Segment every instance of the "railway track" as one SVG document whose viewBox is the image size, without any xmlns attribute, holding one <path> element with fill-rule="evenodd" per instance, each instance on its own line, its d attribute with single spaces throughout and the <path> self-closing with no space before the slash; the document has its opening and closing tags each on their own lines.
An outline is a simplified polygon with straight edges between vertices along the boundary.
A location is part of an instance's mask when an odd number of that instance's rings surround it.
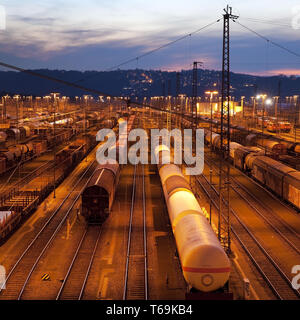
<svg viewBox="0 0 300 320">
<path fill-rule="evenodd" d="M 94 259 L 96 251 L 99 241 L 101 233 L 101 226 L 95 225 L 88 225 L 79 243 L 73 258 L 57 295 L 55 300 L 81 300 L 83 296 L 86 285 L 90 272 Z"/>
<path fill-rule="evenodd" d="M 240 195 L 254 210 L 277 234 L 281 236 L 298 255 L 300 255 L 300 235 L 289 225 L 281 218 L 273 213 L 271 209 L 259 199 L 252 194 L 239 182 L 233 178 L 230 180 L 234 183 L 231 186 L 235 193 Z"/>
<path fill-rule="evenodd" d="M 23 177 L 19 180 L 13 182 L 9 182 L 10 176 L 8 180 L 8 181 L 3 184 L 0 185 L 0 190 L 2 194 L 2 196 L 8 195 L 9 193 L 13 192 L 14 189 L 18 189 L 21 186 L 23 186 L 27 184 L 32 180 L 43 173 L 52 169 L 53 167 L 53 161 L 47 161 L 47 162 L 43 164 L 37 168 L 33 171 L 29 173 L 25 176 Z M 15 170 L 19 169 L 18 168 L 17 166 Z M 13 173 L 15 172 L 14 170 Z"/>
<path fill-rule="evenodd" d="M 264 222 L 267 225 L 285 242 L 293 251 L 295 253 L 300 256 L 300 237 L 299 233 L 295 230 L 279 216 L 273 213 L 273 211 L 264 203 L 252 193 L 236 179 L 232 175 L 230 178 L 231 188 L 243 201 L 249 205 L 253 210 Z M 210 158 L 210 162 L 206 161 L 208 165 L 212 165 L 216 168 Z"/>
<path fill-rule="evenodd" d="M 277 299 L 284 300 L 296 300 L 300 298 L 300 293 L 293 289 L 289 278 L 283 270 L 262 245 L 260 242 L 242 220 L 240 219 L 238 214 L 232 208 L 230 209 L 231 215 L 231 230 L 233 234 L 253 263 Z M 201 177 L 197 177 L 196 180 L 209 199 L 211 197 L 212 203 L 217 210 L 219 209 L 218 202 L 218 191 L 212 186 L 210 184 L 206 177 L 202 175 Z M 211 189 L 211 192 L 207 191 Z"/>
<path fill-rule="evenodd" d="M 145 196 L 144 165 L 135 165 L 134 172 L 131 203 L 129 227 L 128 232 L 128 238 L 127 253 L 125 271 L 124 283 L 123 300 L 148 300 L 148 283 L 147 260 L 147 238 L 146 219 Z"/>
<path fill-rule="evenodd" d="M 88 182 L 96 164 L 95 159 L 84 171 L 78 178 L 70 191 L 48 219 L 11 268 L 7 276 L 6 281 L 3 285 L 7 289 L 0 291 L 0 299 L 21 300 L 27 285 L 33 273 L 41 258 L 63 225 L 80 196 L 82 191 Z"/>
<path fill-rule="evenodd" d="M 24 186 L 29 183 L 35 178 L 53 169 L 54 164 L 53 160 L 47 161 L 32 171 L 26 174 L 21 178 L 19 179 L 13 176 L 16 170 L 21 166 L 21 167 L 26 163 L 39 157 L 41 155 L 34 155 L 29 158 L 25 160 L 20 161 L 14 168 L 10 168 L 11 173 L 8 179 L 5 183 L 0 183 L 0 191 L 3 191 L 2 194 L 4 195 L 4 188 L 5 190 L 5 196 L 11 192 L 15 189 L 19 189 L 20 186 Z M 64 143 L 60 144 L 57 151 L 61 150 L 65 147 L 70 143 L 74 142 L 77 140 L 72 138 L 67 144 Z M 44 154 L 50 153 L 54 150 L 50 149 L 45 150 Z M 95 127 L 93 126 L 89 128 L 89 133 Z M 80 139 L 80 134 L 75 137 Z"/>
</svg>

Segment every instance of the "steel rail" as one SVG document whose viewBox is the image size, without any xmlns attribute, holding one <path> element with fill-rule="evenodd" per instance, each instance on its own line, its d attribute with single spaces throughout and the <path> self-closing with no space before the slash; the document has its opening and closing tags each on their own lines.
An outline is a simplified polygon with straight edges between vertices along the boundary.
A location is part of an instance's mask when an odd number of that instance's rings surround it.
<svg viewBox="0 0 300 320">
<path fill-rule="evenodd" d="M 50 238 L 47 242 L 38 256 L 29 272 L 21 290 L 19 293 L 18 300 L 21 300 L 24 291 L 31 277 L 31 276 L 40 260 L 46 250 L 50 245 L 53 240 L 63 225 L 78 200 L 81 195 L 82 191 L 83 191 L 90 180 L 91 176 L 78 193 L 78 194 L 72 202 L 69 208 L 58 225 Z M 94 164 L 95 160 L 91 163 Z M 73 190 L 72 193 L 74 192 Z"/>
<path fill-rule="evenodd" d="M 136 188 L 136 173 L 137 165 L 135 165 L 134 170 L 133 180 L 132 193 L 131 202 L 130 217 L 129 224 L 128 235 L 127 252 L 125 269 L 124 284 L 123 296 L 123 300 L 126 300 L 127 294 L 128 275 L 129 265 L 130 254 L 131 236 L 132 227 L 133 215 L 134 207 Z"/>
<path fill-rule="evenodd" d="M 244 229 L 256 245 L 261 251 L 268 260 L 277 271 L 280 276 L 285 282 L 288 286 L 290 290 L 295 296 L 300 297 L 300 293 L 296 290 L 292 288 L 291 283 L 289 279 L 284 272 L 273 259 L 270 255 L 264 248 L 253 234 L 245 224 L 241 220 L 238 216 L 236 212 L 231 207 L 230 210 L 233 214 L 236 219 L 239 223 Z M 253 256 L 245 245 L 236 231 L 232 225 L 231 229 L 238 240 L 247 253 L 266 281 L 273 292 L 279 299 L 283 300 L 283 298 L 269 278 L 262 269 L 257 261 Z M 199 178 L 195 179 L 205 192 L 208 197 L 211 197 L 202 183 L 201 183 Z M 213 191 L 218 195 L 218 191 L 214 187 L 209 184 L 209 182 L 205 176 L 202 176 Z M 212 202 L 218 211 L 218 206 L 212 198 Z"/>
<path fill-rule="evenodd" d="M 145 185 L 144 168 L 144 164 L 142 167 L 142 174 L 143 194 L 143 227 L 144 247 L 144 263 L 145 283 L 145 300 L 148 300 L 148 272 L 147 253 L 147 228 L 146 213 L 146 209 L 145 190 Z"/>
<path fill-rule="evenodd" d="M 290 240 L 275 226 L 271 223 L 261 211 L 252 202 L 248 200 L 246 196 L 242 195 L 237 189 L 236 187 L 232 186 L 231 185 L 232 190 L 251 207 L 264 221 L 267 224 L 298 254 L 300 255 L 300 251 L 298 248 L 299 244 L 297 245 L 296 245 Z M 233 182 L 241 189 L 250 197 L 262 207 L 266 211 L 281 223 L 297 238 L 300 239 L 300 238 L 299 234 L 294 231 L 283 219 L 279 217 L 274 215 L 271 210 L 256 197 L 252 194 L 239 182 L 233 177 L 230 177 L 230 180 Z M 213 166 L 211 159 L 210 160 L 209 166 Z M 207 159 L 204 161 L 208 163 Z"/>
<path fill-rule="evenodd" d="M 83 241 L 87 238 L 87 234 L 89 230 L 89 228 L 94 228 L 90 226 L 87 226 L 79 242 L 76 250 L 68 269 L 61 286 L 57 294 L 56 299 L 56 300 L 60 300 L 63 294 L 63 291 L 65 287 L 71 273 L 74 268 L 75 263 L 82 248 Z M 99 228 L 99 230 L 97 238 L 95 244 L 93 248 L 89 262 L 82 284 L 78 297 L 78 300 L 81 300 L 87 281 L 90 271 L 93 262 L 100 237 L 101 233 L 101 228 Z"/>
<path fill-rule="evenodd" d="M 6 280 L 2 287 L 0 288 L 0 292 L 1 291 L 11 276 L 11 275 L 14 270 L 18 265 L 25 255 L 37 240 L 38 238 L 45 229 L 53 219 L 67 200 L 75 189 L 84 176 L 87 172 L 91 166 L 92 165 L 92 163 L 80 177 L 73 187 L 72 189 L 59 205 L 54 211 L 31 242 L 29 244 L 23 252 L 17 261 L 11 269 L 6 278 Z"/>
</svg>

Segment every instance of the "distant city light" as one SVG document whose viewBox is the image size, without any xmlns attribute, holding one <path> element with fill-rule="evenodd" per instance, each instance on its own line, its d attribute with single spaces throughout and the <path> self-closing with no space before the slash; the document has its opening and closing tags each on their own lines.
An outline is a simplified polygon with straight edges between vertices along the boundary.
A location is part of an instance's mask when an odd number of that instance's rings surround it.
<svg viewBox="0 0 300 320">
<path fill-rule="evenodd" d="M 267 100 L 266 98 L 265 104 L 268 105 L 272 105 L 272 99 L 268 98 Z"/>
</svg>

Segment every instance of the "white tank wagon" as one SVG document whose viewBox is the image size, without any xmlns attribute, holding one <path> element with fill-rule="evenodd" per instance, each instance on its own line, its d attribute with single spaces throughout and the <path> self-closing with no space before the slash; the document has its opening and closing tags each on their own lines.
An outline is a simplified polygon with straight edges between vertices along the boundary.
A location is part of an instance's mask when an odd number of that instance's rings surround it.
<svg viewBox="0 0 300 320">
<path fill-rule="evenodd" d="M 156 160 L 157 165 L 159 170 L 166 164 L 169 164 L 174 162 L 173 156 L 170 153 L 170 151 L 168 147 L 164 145 L 159 145 L 155 147 L 154 153 Z"/>
<path fill-rule="evenodd" d="M 178 176 L 183 177 L 182 171 L 181 170 L 177 165 L 173 164 L 166 164 L 159 169 L 159 173 L 161 180 L 162 185 L 164 186 L 165 183 L 168 178 L 172 176 Z"/>
<path fill-rule="evenodd" d="M 202 211 L 194 195 L 191 191 L 187 190 L 182 190 L 184 191 L 179 190 L 178 192 L 173 192 L 173 194 L 168 198 L 167 205 L 170 219 L 173 230 L 174 231 L 177 225 L 178 221 L 184 217 L 185 215 L 196 214 L 202 214 Z"/>
<path fill-rule="evenodd" d="M 168 151 L 170 154 L 170 149 L 165 145 L 159 145 L 157 146 L 156 147 L 154 152 L 155 154 L 155 156 L 157 159 L 159 152 L 164 151 Z"/>
<path fill-rule="evenodd" d="M 187 283 L 193 288 L 203 292 L 212 292 L 221 288 L 225 285 L 229 278 L 230 272 L 230 262 L 226 254 L 218 240 L 208 221 L 204 215 L 189 185 L 183 175 L 179 167 L 173 164 L 165 164 L 159 170 L 162 185 L 174 236 L 175 238 L 184 277 Z M 163 146 L 160 150 L 167 151 Z M 157 150 L 156 155 L 160 152 Z"/>
<path fill-rule="evenodd" d="M 189 184 L 184 177 L 178 176 L 171 176 L 166 180 L 165 184 L 165 188 L 166 194 L 168 197 L 172 197 L 171 196 L 179 191 L 192 191 Z"/>
<path fill-rule="evenodd" d="M 198 214 L 188 214 L 182 217 L 177 223 L 174 233 L 184 276 L 188 284 L 195 289 L 205 292 L 211 292 L 223 287 L 229 278 L 230 272 L 230 262 L 226 254 L 220 244 L 208 221 L 202 212 Z"/>
</svg>

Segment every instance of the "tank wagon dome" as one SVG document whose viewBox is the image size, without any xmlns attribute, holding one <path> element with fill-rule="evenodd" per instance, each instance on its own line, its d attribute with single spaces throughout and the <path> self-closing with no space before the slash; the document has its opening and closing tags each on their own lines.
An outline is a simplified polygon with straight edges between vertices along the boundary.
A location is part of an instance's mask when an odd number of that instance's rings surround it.
<svg viewBox="0 0 300 320">
<path fill-rule="evenodd" d="M 183 217 L 178 223 L 174 232 L 183 272 L 184 277 L 191 286 L 203 292 L 211 292 L 223 287 L 228 280 L 230 272 L 230 262 L 226 254 L 220 244 L 216 236 L 212 230 L 207 220 L 203 215 L 195 214 L 190 214 Z"/>
</svg>

